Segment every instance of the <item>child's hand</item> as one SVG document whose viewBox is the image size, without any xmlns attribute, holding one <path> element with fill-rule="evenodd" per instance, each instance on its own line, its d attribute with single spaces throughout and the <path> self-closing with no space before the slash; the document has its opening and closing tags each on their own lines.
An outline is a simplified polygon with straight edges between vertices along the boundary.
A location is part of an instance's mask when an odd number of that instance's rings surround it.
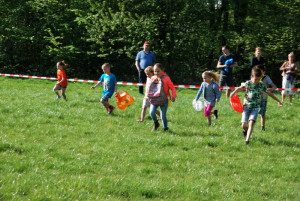
<svg viewBox="0 0 300 201">
<path fill-rule="evenodd" d="M 175 98 L 173 96 L 171 99 L 172 102 L 175 102 Z"/>
<path fill-rule="evenodd" d="M 93 86 L 89 89 L 94 89 L 96 87 L 94 86 Z"/>
</svg>

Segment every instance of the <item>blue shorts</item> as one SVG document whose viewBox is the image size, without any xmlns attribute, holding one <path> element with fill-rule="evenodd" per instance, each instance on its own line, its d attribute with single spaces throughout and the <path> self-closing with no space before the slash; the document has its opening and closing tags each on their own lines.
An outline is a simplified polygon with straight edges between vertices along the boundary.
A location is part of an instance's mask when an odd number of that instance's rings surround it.
<svg viewBox="0 0 300 201">
<path fill-rule="evenodd" d="M 56 90 L 61 90 L 62 88 L 66 89 L 67 87 L 68 86 L 64 87 L 60 85 L 59 84 L 60 88 Z"/>
<path fill-rule="evenodd" d="M 103 101 L 107 102 L 110 100 L 108 99 L 112 97 L 108 94 L 107 94 L 103 96 L 100 101 L 102 102 Z M 104 103 L 103 106 L 105 106 Z"/>
<path fill-rule="evenodd" d="M 248 123 L 248 121 L 253 120 L 255 122 L 257 118 L 258 114 L 258 110 L 260 109 L 250 109 L 246 107 L 244 107 L 244 110 L 243 110 L 241 123 Z"/>
<path fill-rule="evenodd" d="M 233 75 L 228 75 L 222 74 L 220 75 L 219 86 L 225 86 L 227 83 L 228 88 L 229 87 L 233 86 Z"/>
<path fill-rule="evenodd" d="M 267 108 L 267 100 L 262 100 L 261 103 L 259 113 L 261 116 L 265 116 Z"/>
</svg>

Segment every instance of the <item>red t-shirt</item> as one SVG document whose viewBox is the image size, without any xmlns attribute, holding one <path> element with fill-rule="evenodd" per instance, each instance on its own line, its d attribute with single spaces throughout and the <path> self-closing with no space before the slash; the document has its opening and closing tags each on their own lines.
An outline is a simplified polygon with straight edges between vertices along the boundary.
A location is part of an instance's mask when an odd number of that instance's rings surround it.
<svg viewBox="0 0 300 201">
<path fill-rule="evenodd" d="M 62 70 L 57 70 L 57 79 L 59 83 L 64 77 L 65 79 L 65 80 L 59 84 L 61 85 L 59 86 L 65 87 L 69 84 L 68 83 L 65 70 L 61 69 Z"/>
</svg>

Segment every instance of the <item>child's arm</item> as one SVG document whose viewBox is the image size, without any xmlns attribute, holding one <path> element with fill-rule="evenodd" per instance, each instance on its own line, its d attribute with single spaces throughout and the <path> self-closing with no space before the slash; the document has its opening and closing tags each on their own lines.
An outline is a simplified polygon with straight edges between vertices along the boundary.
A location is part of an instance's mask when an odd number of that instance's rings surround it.
<svg viewBox="0 0 300 201">
<path fill-rule="evenodd" d="M 117 90 L 118 88 L 117 83 L 115 83 L 115 97 L 117 94 Z"/>
<path fill-rule="evenodd" d="M 278 102 L 278 106 L 281 107 L 283 106 L 281 102 L 279 100 L 274 94 L 269 91 L 265 92 L 271 97 Z"/>
<path fill-rule="evenodd" d="M 277 89 L 277 86 L 273 83 L 269 84 L 273 87 L 267 90 L 271 91 L 269 92 L 275 91 L 273 90 Z"/>
<path fill-rule="evenodd" d="M 94 86 L 91 87 L 91 89 L 93 89 L 97 87 L 101 84 L 101 81 L 97 81 L 99 82 Z"/>
<path fill-rule="evenodd" d="M 61 81 L 57 82 L 58 86 L 59 85 L 64 81 L 65 81 L 65 77 L 63 77 Z"/>
<path fill-rule="evenodd" d="M 236 93 L 242 90 L 242 87 L 238 87 L 240 88 L 236 88 L 230 95 L 231 98 L 235 93 Z"/>
<path fill-rule="evenodd" d="M 202 83 L 195 98 L 195 100 L 198 100 L 200 97 L 202 93 L 203 89 L 202 85 L 203 87 L 203 83 Z"/>
<path fill-rule="evenodd" d="M 280 68 L 280 72 L 281 71 L 285 70 L 286 62 L 284 62 Z"/>
</svg>

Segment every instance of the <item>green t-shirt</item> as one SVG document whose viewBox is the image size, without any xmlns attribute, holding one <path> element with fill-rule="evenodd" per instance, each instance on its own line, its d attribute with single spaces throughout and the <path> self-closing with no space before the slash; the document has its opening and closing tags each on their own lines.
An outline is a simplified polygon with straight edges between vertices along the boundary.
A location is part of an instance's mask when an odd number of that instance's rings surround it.
<svg viewBox="0 0 300 201">
<path fill-rule="evenodd" d="M 257 83 L 259 84 L 255 84 L 250 80 L 244 83 L 240 86 L 246 88 L 246 92 L 244 100 L 244 106 L 245 106 L 250 109 L 259 109 L 260 107 L 261 102 L 262 98 L 262 94 L 263 92 L 267 92 L 267 89 L 265 85 L 261 82 Z"/>
</svg>

